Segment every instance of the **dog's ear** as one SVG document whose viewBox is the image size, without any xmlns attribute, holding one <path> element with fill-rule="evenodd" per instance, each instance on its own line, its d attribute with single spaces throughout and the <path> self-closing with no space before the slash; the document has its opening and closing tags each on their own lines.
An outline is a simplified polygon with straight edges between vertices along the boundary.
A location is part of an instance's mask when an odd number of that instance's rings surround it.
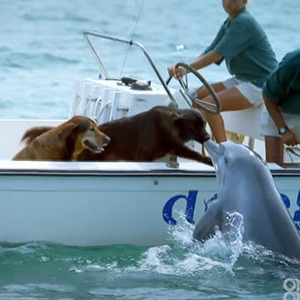
<svg viewBox="0 0 300 300">
<path fill-rule="evenodd" d="M 71 135 L 81 133 L 85 131 L 89 128 L 90 124 L 87 120 L 80 120 L 80 121 L 75 123 L 72 122 L 68 124 L 67 123 L 64 129 L 63 127 L 63 129 L 60 134 L 59 133 L 60 138 L 64 139 L 64 140 L 71 136 Z"/>
<path fill-rule="evenodd" d="M 187 131 L 187 122 L 185 118 L 183 116 L 179 115 L 179 116 L 174 117 L 173 122 L 174 128 L 179 136 L 183 134 Z"/>
<path fill-rule="evenodd" d="M 78 127 L 78 122 L 77 124 L 73 123 L 69 123 L 71 124 L 66 124 L 62 130 L 59 134 L 59 139 L 64 140 L 66 140 Z"/>
<path fill-rule="evenodd" d="M 80 133 L 86 131 L 90 126 L 90 122 L 87 120 L 83 120 L 79 121 L 77 125 L 78 125 L 78 133 Z"/>
</svg>

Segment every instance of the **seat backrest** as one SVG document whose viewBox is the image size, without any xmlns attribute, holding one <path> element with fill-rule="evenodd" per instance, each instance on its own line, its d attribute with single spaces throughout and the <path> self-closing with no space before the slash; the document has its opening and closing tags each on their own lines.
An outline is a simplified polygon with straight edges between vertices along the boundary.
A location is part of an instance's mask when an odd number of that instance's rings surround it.
<svg viewBox="0 0 300 300">
<path fill-rule="evenodd" d="M 262 103 L 260 106 L 240 111 L 228 112 L 223 112 L 222 114 L 225 124 L 225 129 L 231 132 L 234 132 L 240 135 L 244 135 L 252 138 L 257 139 L 263 140 L 264 138 L 261 132 L 261 116 L 264 106 Z"/>
</svg>

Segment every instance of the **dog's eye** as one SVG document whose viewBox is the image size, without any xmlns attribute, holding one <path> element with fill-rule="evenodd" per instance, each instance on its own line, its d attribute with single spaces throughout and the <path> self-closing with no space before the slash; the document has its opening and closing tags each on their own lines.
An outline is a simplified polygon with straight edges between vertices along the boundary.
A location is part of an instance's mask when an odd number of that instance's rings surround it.
<svg viewBox="0 0 300 300">
<path fill-rule="evenodd" d="M 90 130 L 91 131 L 95 131 L 95 128 L 94 127 L 90 127 L 89 131 Z"/>
</svg>

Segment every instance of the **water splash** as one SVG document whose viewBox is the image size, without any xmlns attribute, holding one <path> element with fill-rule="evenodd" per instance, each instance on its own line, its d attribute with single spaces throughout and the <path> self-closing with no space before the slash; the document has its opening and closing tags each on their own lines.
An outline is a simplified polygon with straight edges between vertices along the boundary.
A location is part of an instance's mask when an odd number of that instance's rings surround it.
<svg viewBox="0 0 300 300">
<path fill-rule="evenodd" d="M 193 234 L 194 226 L 187 222 L 182 214 L 180 217 L 177 227 L 169 227 L 169 239 L 172 244 L 149 248 L 144 254 L 139 264 L 141 270 L 146 270 L 156 272 L 161 274 L 196 275 L 212 269 L 217 272 L 227 272 L 234 275 L 233 268 L 243 250 L 243 219 L 241 215 L 237 213 L 230 214 L 231 222 L 227 229 L 226 235 L 217 230 L 215 235 L 204 243 L 200 243 L 192 238 Z"/>
</svg>

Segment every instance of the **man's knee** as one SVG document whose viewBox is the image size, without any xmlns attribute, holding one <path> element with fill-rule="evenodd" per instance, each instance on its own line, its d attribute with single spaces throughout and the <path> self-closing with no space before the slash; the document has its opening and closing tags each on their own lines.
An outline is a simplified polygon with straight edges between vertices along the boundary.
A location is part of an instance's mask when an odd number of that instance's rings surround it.
<svg viewBox="0 0 300 300">
<path fill-rule="evenodd" d="M 202 87 L 198 89 L 197 94 L 198 95 L 197 98 L 199 99 L 203 99 L 210 95 L 210 94 L 206 87 L 204 86 L 202 86 Z"/>
</svg>

